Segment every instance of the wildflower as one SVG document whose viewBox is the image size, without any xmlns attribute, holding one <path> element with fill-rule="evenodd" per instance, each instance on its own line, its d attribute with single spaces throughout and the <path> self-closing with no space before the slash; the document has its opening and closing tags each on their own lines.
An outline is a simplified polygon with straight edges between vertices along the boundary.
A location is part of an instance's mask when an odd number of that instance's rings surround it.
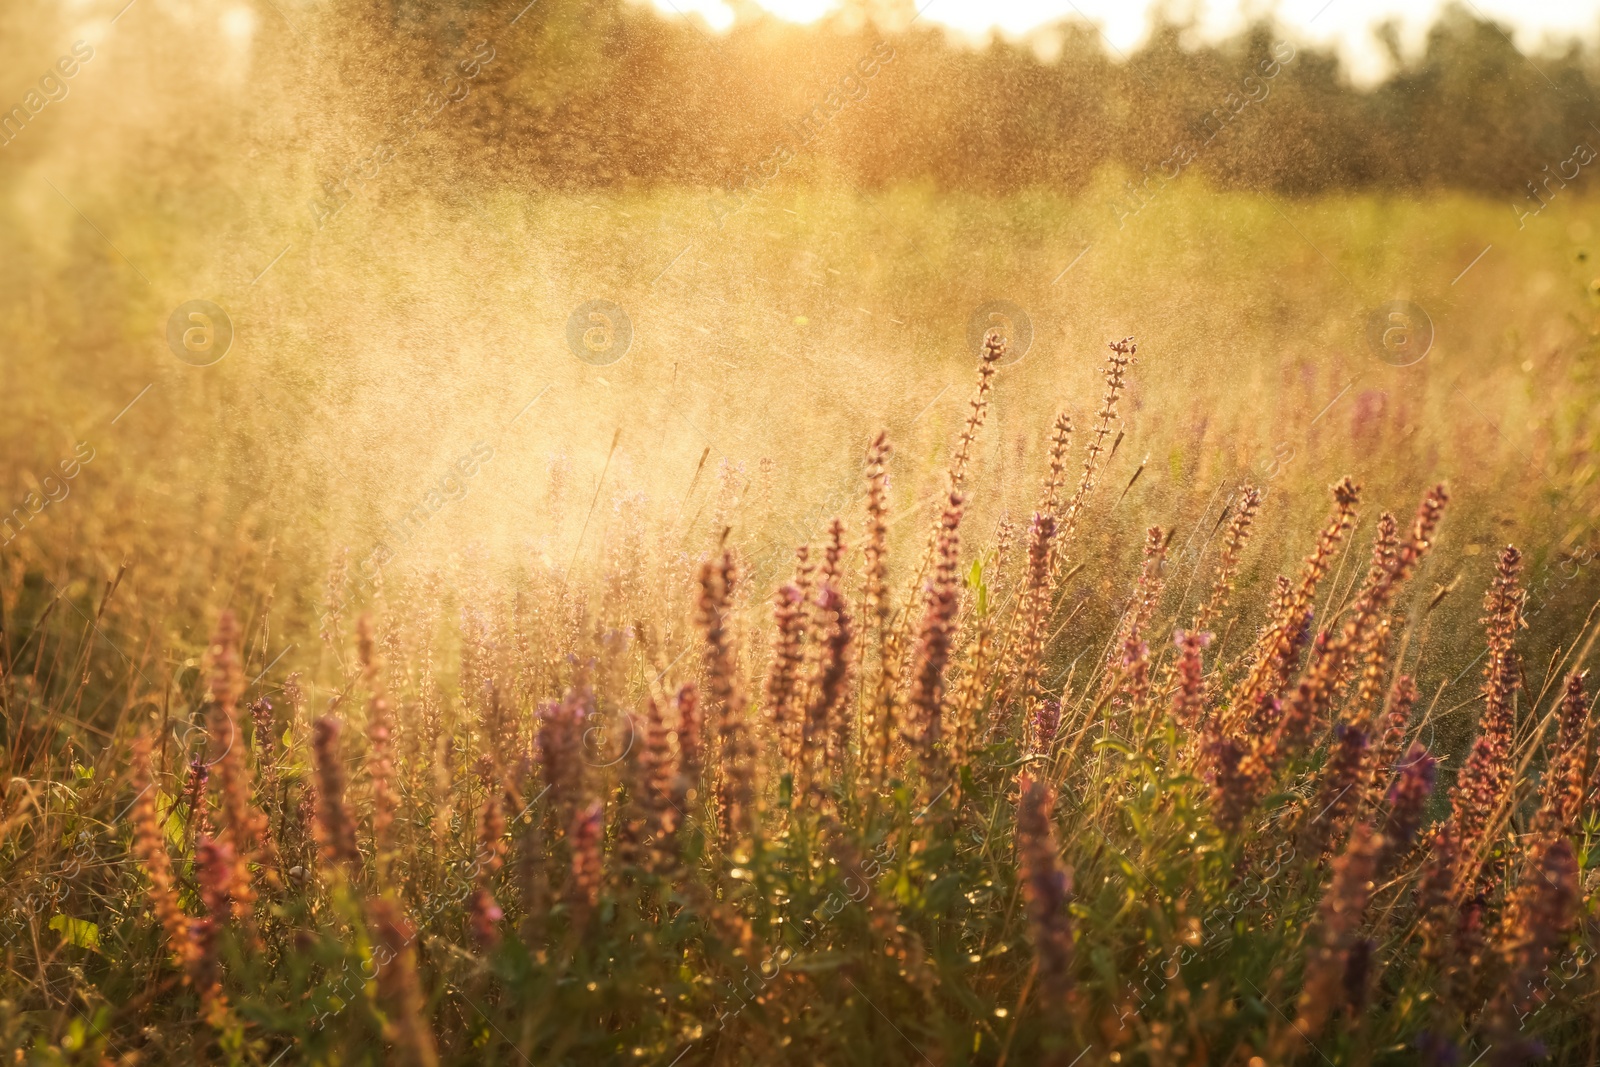
<svg viewBox="0 0 1600 1067">
<path fill-rule="evenodd" d="M 1134 708 L 1141 706 L 1147 697 L 1150 685 L 1148 644 L 1144 636 L 1159 602 L 1164 584 L 1162 573 L 1168 539 L 1160 527 L 1153 526 L 1147 530 L 1142 570 L 1120 634 L 1113 648 L 1113 662 L 1106 675 L 1105 690 Z"/>
<path fill-rule="evenodd" d="M 1367 587 L 1363 589 L 1342 629 L 1335 635 L 1319 635 L 1309 666 L 1288 703 L 1274 740 L 1270 762 L 1275 764 L 1298 753 L 1308 743 L 1313 726 L 1323 720 L 1330 701 L 1342 683 L 1346 663 L 1355 657 L 1375 655 L 1384 632 L 1380 620 L 1397 585 L 1409 576 L 1430 545 L 1448 494 L 1442 485 L 1429 490 L 1419 507 L 1410 538 L 1397 548 L 1391 548 L 1381 535 Z M 1340 496 L 1342 515 L 1354 504 L 1353 489 L 1346 478 L 1346 492 Z M 1296 599 L 1309 612 L 1309 600 Z M 1301 608 L 1291 605 L 1290 617 Z M 1334 531 L 1331 525 L 1324 538 Z"/>
<path fill-rule="evenodd" d="M 228 854 L 233 865 L 228 884 L 234 918 L 251 931 L 255 891 L 249 866 L 266 836 L 267 817 L 254 803 L 252 775 L 246 758 L 247 750 L 237 713 L 237 698 L 241 687 L 237 651 L 239 633 L 232 612 L 222 612 L 208 652 L 211 667 L 208 724 L 211 754 L 210 764 L 216 771 L 214 785 L 219 795 L 221 819 L 219 838 L 230 846 Z"/>
<path fill-rule="evenodd" d="M 1079 484 L 1073 497 L 1063 511 L 1058 527 L 1058 540 L 1052 557 L 1058 571 L 1065 557 L 1064 547 L 1071 540 L 1089 496 L 1095 485 L 1102 454 L 1106 451 L 1105 440 L 1110 434 L 1116 419 L 1119 399 L 1126 386 L 1127 369 L 1134 361 L 1137 346 L 1132 336 L 1108 343 L 1111 353 L 1102 372 L 1106 385 L 1085 459 Z"/>
<path fill-rule="evenodd" d="M 963 484 L 971 448 L 986 419 L 993 379 L 998 361 L 1004 357 L 1007 345 L 1003 335 L 992 331 L 985 339 L 979 370 L 978 382 L 973 396 L 969 402 L 969 415 L 958 439 L 956 449 L 948 473 L 948 490 L 952 495 L 959 493 Z"/>
<path fill-rule="evenodd" d="M 1061 706 L 1059 700 L 1042 700 L 1035 706 L 1031 729 L 1032 739 L 1030 750 L 1037 755 L 1044 755 L 1049 753 L 1056 739 L 1060 724 Z"/>
<path fill-rule="evenodd" d="M 1348 720 L 1365 728 L 1371 728 L 1375 717 L 1375 710 L 1383 692 L 1384 680 L 1389 675 L 1388 646 L 1392 625 L 1388 618 L 1378 620 L 1367 632 L 1364 650 L 1358 647 L 1344 661 L 1347 666 L 1358 661 L 1361 666 L 1357 691 Z"/>
<path fill-rule="evenodd" d="M 799 726 L 793 705 L 800 669 L 803 663 L 806 615 L 804 611 L 804 593 L 798 584 L 791 582 L 779 587 L 773 596 L 773 614 L 775 625 L 772 654 L 764 691 L 764 701 L 767 714 L 774 725 L 787 758 L 791 761 L 798 759 L 799 741 Z"/>
<path fill-rule="evenodd" d="M 1343 831 L 1344 823 L 1357 806 L 1362 766 L 1366 757 L 1368 742 L 1366 731 L 1349 724 L 1341 724 L 1335 728 L 1335 740 L 1322 773 L 1322 785 L 1312 810 L 1313 814 L 1302 835 L 1302 851 L 1307 858 L 1320 859 L 1330 844 L 1338 840 Z"/>
<path fill-rule="evenodd" d="M 316 792 L 315 833 L 323 865 L 331 870 L 342 870 L 353 875 L 359 866 L 360 858 L 356 842 L 354 820 L 347 806 L 345 796 L 346 783 L 339 743 L 342 726 L 340 721 L 329 715 L 316 720 L 313 724 L 312 748 L 315 767 Z"/>
<path fill-rule="evenodd" d="M 234 879 L 235 855 L 230 843 L 205 837 L 198 842 L 195 854 L 196 873 L 206 914 L 189 920 L 190 928 L 189 939 L 192 949 L 186 960 L 190 984 L 199 992 L 203 1012 L 214 1025 L 220 1023 L 226 1004 L 222 989 L 221 954 L 221 934 L 233 912 L 231 893 Z"/>
<path fill-rule="evenodd" d="M 1571 928 L 1579 902 L 1578 867 L 1571 839 L 1562 835 L 1544 838 L 1529 857 L 1521 884 L 1510 901 L 1498 949 L 1506 976 L 1485 1015 L 1487 1036 L 1498 1050 L 1493 1062 L 1504 1065 L 1521 1064 L 1542 1056 L 1542 1048 L 1522 1035 L 1520 1021 L 1549 994 L 1541 987 L 1549 963 Z"/>
<path fill-rule="evenodd" d="M 1347 530 L 1353 523 L 1355 506 L 1359 499 L 1359 488 L 1347 477 L 1334 486 L 1336 510 L 1305 565 L 1300 582 L 1281 617 L 1267 656 L 1256 666 L 1262 679 L 1260 687 L 1249 691 L 1258 694 L 1281 692 L 1292 671 L 1311 628 L 1313 596 Z M 1309 665 L 1284 706 L 1283 714 L 1270 747 L 1269 762 L 1276 764 L 1302 750 L 1308 740 L 1311 726 L 1320 719 L 1340 675 L 1346 645 L 1333 635 L 1318 634 L 1312 649 Z"/>
<path fill-rule="evenodd" d="M 417 935 L 414 927 L 404 917 L 400 904 L 392 898 L 385 896 L 367 901 L 368 920 L 373 932 L 375 944 L 383 949 L 383 961 L 377 966 L 376 977 L 379 994 L 391 1008 L 385 1015 L 385 1036 L 395 1047 L 398 1057 L 416 1067 L 437 1067 L 438 1058 L 434 1036 L 424 1016 L 426 1000 L 418 977 L 414 944 Z"/>
<path fill-rule="evenodd" d="M 814 586 L 819 587 L 831 584 L 837 587 L 841 585 L 841 564 L 848 547 L 845 535 L 845 525 L 841 518 L 835 517 L 829 522 L 828 539 L 824 551 L 824 558 Z"/>
<path fill-rule="evenodd" d="M 1370 751 L 1364 774 L 1362 807 L 1370 810 L 1377 806 L 1393 775 L 1417 696 L 1415 684 L 1409 676 L 1401 675 L 1393 682 L 1385 711 L 1374 726 L 1376 742 Z M 1393 831 L 1386 831 L 1390 837 L 1394 837 Z"/>
<path fill-rule="evenodd" d="M 698 788 L 704 763 L 704 722 L 697 689 L 693 683 L 683 683 L 673 698 L 677 722 L 676 735 L 679 752 L 679 772 L 674 788 L 674 800 L 682 805 L 689 797 L 690 792 Z"/>
<path fill-rule="evenodd" d="M 603 869 L 601 850 L 601 837 L 603 830 L 603 807 L 597 799 L 576 817 L 570 832 L 571 848 L 571 875 L 569 886 L 568 901 L 574 912 L 574 928 L 581 928 L 592 910 L 598 906 Z"/>
<path fill-rule="evenodd" d="M 1479 721 L 1479 733 L 1458 776 L 1451 798 L 1455 840 L 1480 852 L 1512 782 L 1511 753 L 1515 723 L 1512 701 L 1517 675 L 1514 647 L 1514 634 L 1521 622 L 1520 553 L 1510 545 L 1500 553 L 1494 580 L 1485 598 L 1485 619 L 1489 647 L 1483 687 L 1485 706 Z M 1469 854 L 1462 857 L 1464 863 L 1482 863 Z"/>
<path fill-rule="evenodd" d="M 1340 650 L 1359 660 L 1370 653 L 1379 635 L 1375 631 L 1396 589 L 1410 577 L 1422 558 L 1431 547 L 1449 497 L 1446 487 L 1439 483 L 1428 490 L 1420 503 L 1408 537 L 1397 540 L 1393 518 L 1381 522 L 1368 577 L 1354 604 L 1339 643 Z"/>
<path fill-rule="evenodd" d="M 1055 519 L 1059 508 L 1059 495 L 1064 481 L 1067 451 L 1073 429 L 1072 418 L 1065 412 L 1058 412 L 1053 424 L 1047 476 L 1037 513 Z"/>
<path fill-rule="evenodd" d="M 505 850 L 505 819 L 499 790 L 489 787 L 478 821 L 476 853 L 474 859 L 475 886 L 469 902 L 470 924 L 479 943 L 489 948 L 499 943 L 500 936 L 498 925 L 504 915 L 493 895 L 492 887 L 496 876 L 503 866 Z"/>
<path fill-rule="evenodd" d="M 581 804 L 586 789 L 587 765 L 583 751 L 585 731 L 594 712 L 594 698 L 585 681 L 579 678 L 560 700 L 547 702 L 540 711 L 537 745 L 552 808 L 564 823 Z"/>
<path fill-rule="evenodd" d="M 262 793 L 271 797 L 275 792 L 275 761 L 276 757 L 273 733 L 274 726 L 273 705 L 266 697 L 261 697 L 250 704 L 252 723 L 252 740 L 257 752 L 257 766 L 262 772 Z"/>
<path fill-rule="evenodd" d="M 1459 849 L 1449 822 L 1436 827 L 1429 846 L 1429 855 L 1421 873 L 1416 892 L 1417 911 L 1421 921 L 1420 929 L 1422 938 L 1421 959 L 1437 968 L 1449 962 L 1452 956 L 1452 928 L 1458 916 L 1454 906 L 1456 895 L 1456 872 L 1459 861 Z"/>
<path fill-rule="evenodd" d="M 1214 729 L 1208 736 L 1203 752 L 1207 777 L 1211 791 L 1213 820 L 1224 830 L 1237 830 L 1254 802 L 1254 777 L 1250 750 L 1237 739 L 1223 736 L 1219 729 Z"/>
<path fill-rule="evenodd" d="M 1381 874 L 1403 855 L 1414 839 L 1424 814 L 1424 808 L 1434 786 L 1437 762 L 1422 744 L 1414 742 L 1399 766 L 1399 775 L 1388 794 L 1388 818 L 1384 828 L 1385 849 L 1377 866 Z"/>
<path fill-rule="evenodd" d="M 958 492 L 951 492 L 944 509 L 937 549 L 937 566 L 925 592 L 925 609 L 919 629 L 908 706 L 911 712 L 910 732 L 907 739 L 916 753 L 923 771 L 923 802 L 930 803 L 944 790 L 944 770 L 941 748 L 945 671 L 949 657 L 959 599 L 959 527 L 963 512 L 963 499 Z"/>
<path fill-rule="evenodd" d="M 1050 1010 L 1057 1011 L 1065 1006 L 1073 985 L 1073 933 L 1068 907 L 1072 891 L 1071 872 L 1063 867 L 1050 819 L 1053 797 L 1045 784 L 1024 776 L 1018 780 L 1020 792 L 1016 827 L 1019 873 L 1024 886 L 1030 929 L 1035 948 L 1040 985 Z"/>
<path fill-rule="evenodd" d="M 679 858 L 676 834 L 685 798 L 678 794 L 677 781 L 679 774 L 670 746 L 670 737 L 660 704 L 653 696 L 648 700 L 639 770 L 640 790 L 637 801 L 644 823 L 644 839 L 650 843 L 646 866 L 659 874 L 675 867 Z"/>
<path fill-rule="evenodd" d="M 1576 833 L 1581 818 L 1585 791 L 1589 741 L 1589 705 L 1584 689 L 1586 672 L 1572 672 L 1567 677 L 1560 712 L 1560 723 L 1554 747 L 1548 763 L 1541 789 L 1541 803 L 1532 825 L 1536 835 Z"/>
<path fill-rule="evenodd" d="M 134 830 L 133 850 L 149 882 L 148 893 L 153 911 L 164 932 L 168 949 L 175 964 L 185 968 L 194 951 L 189 938 L 188 920 L 181 910 L 165 834 L 157 810 L 157 795 L 151 765 L 151 741 L 148 733 L 141 733 L 135 740 L 132 753 L 132 784 L 137 793 L 131 811 Z"/>
<path fill-rule="evenodd" d="M 698 619 L 703 637 L 703 652 L 708 687 L 716 720 L 722 776 L 718 799 L 720 823 L 725 843 L 731 843 L 748 835 L 754 827 L 754 750 L 749 738 L 744 692 L 728 618 L 739 573 L 732 552 L 725 550 L 718 560 L 706 560 L 701 567 Z"/>
<path fill-rule="evenodd" d="M 1354 988 L 1363 999 L 1370 948 L 1359 948 L 1358 934 L 1372 890 L 1377 855 L 1383 847 L 1382 837 L 1365 824 L 1355 830 L 1345 851 L 1335 861 L 1331 880 L 1320 904 L 1318 941 L 1307 963 L 1305 977 L 1293 1026 L 1279 1028 L 1273 1046 L 1278 1062 L 1289 1062 L 1302 1041 L 1315 1041 L 1336 1009 L 1342 1005 L 1356 1013 L 1360 1005 L 1351 1003 L 1348 994 Z"/>
<path fill-rule="evenodd" d="M 1044 640 L 1043 628 L 1051 605 L 1052 552 L 1056 528 L 1056 519 L 1046 511 L 1035 512 L 1029 527 L 1027 569 L 1020 595 L 1016 626 L 1019 635 L 1001 670 L 1001 687 L 994 700 L 996 714 L 1003 713 L 1014 695 L 1020 697 L 1026 707 L 1033 707 L 1042 697 L 1039 681 Z"/>
<path fill-rule="evenodd" d="M 822 582 L 815 599 L 820 627 L 817 659 L 807 689 L 811 697 L 804 721 L 800 764 L 809 777 L 813 754 L 820 752 L 826 756 L 826 764 L 838 768 L 844 757 L 848 734 L 848 722 L 842 709 L 849 688 L 854 636 L 853 624 L 845 597 L 830 580 Z"/>
<path fill-rule="evenodd" d="M 1387 579 L 1394 569 L 1396 563 L 1400 541 L 1397 521 L 1392 513 L 1385 511 L 1379 517 L 1368 571 L 1363 590 L 1370 590 Z"/>
<path fill-rule="evenodd" d="M 899 654 L 893 634 L 892 607 L 889 601 L 887 548 L 888 526 L 888 465 L 891 449 L 885 433 L 880 431 L 869 446 L 866 465 L 867 495 L 863 548 L 861 609 L 858 614 L 868 634 L 876 633 L 880 663 L 879 681 L 862 724 L 862 751 L 871 782 L 877 784 L 886 771 L 890 744 L 897 726 L 894 713 L 898 679 L 896 672 Z M 867 642 L 860 645 L 863 666 L 867 652 Z"/>
<path fill-rule="evenodd" d="M 1179 651 L 1175 672 L 1178 685 L 1172 700 L 1172 717 L 1181 734 L 1187 735 L 1202 730 L 1206 726 L 1207 700 L 1204 674 L 1203 651 L 1212 638 L 1209 633 L 1179 630 L 1175 633 L 1174 642 Z"/>
<path fill-rule="evenodd" d="M 197 758 L 190 761 L 187 770 L 182 803 L 187 812 L 185 830 L 186 841 L 208 836 L 213 832 L 205 801 L 210 774 L 209 769 L 203 759 Z"/>
<path fill-rule="evenodd" d="M 1263 697 L 1282 694 L 1308 638 L 1315 593 L 1352 523 L 1361 491 L 1347 476 L 1333 486 L 1335 512 L 1318 536 L 1313 552 L 1305 559 L 1299 583 L 1292 585 L 1280 579 L 1278 600 L 1249 674 L 1236 690 L 1232 703 L 1235 708 L 1255 708 Z M 1313 653 L 1313 667 L 1302 684 L 1305 691 L 1299 695 L 1300 707 L 1285 722 L 1290 725 L 1290 741 L 1297 741 L 1303 719 L 1308 726 L 1316 703 L 1331 685 L 1333 662 Z"/>
<path fill-rule="evenodd" d="M 370 696 L 367 712 L 368 753 L 367 764 L 373 799 L 373 847 L 380 878 L 386 873 L 389 854 L 393 844 L 391 829 L 398 804 L 393 783 L 393 762 L 391 752 L 392 714 L 383 686 L 374 645 L 371 614 L 363 613 L 357 623 L 359 659 Z"/>
</svg>

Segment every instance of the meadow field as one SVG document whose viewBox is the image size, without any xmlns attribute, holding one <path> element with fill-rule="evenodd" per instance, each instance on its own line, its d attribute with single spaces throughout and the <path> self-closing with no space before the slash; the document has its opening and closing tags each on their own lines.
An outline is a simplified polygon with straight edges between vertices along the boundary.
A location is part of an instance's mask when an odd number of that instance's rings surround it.
<svg viewBox="0 0 1600 1067">
<path fill-rule="evenodd" d="M 1538 207 L 1473 187 L 1257 189 L 1202 164 L 1153 189 L 1115 161 L 1063 182 L 862 181 L 822 152 L 756 187 L 686 181 L 544 184 L 510 179 L 433 128 L 381 161 L 371 124 L 324 99 L 392 103 L 309 6 L 285 5 L 274 48 L 206 70 L 129 54 L 164 31 L 127 23 L 0 155 L 0 492 L 0 1057 L 36 1064 L 1042 1065 L 1600 1063 L 1596 719 L 1590 706 L 1600 550 L 1600 203 L 1575 179 Z M 508 41 L 440 33 L 438 47 L 478 107 L 513 63 Z M 1299 150 L 1262 113 L 1241 159 L 1265 171 Z M 902 44 L 857 107 L 865 117 L 919 53 Z M 61 50 L 13 12 L 7 55 Z M 1528 154 L 1506 168 L 1533 181 L 1562 158 Z"/>
<path fill-rule="evenodd" d="M 1194 188 L 1077 244 L 1083 201 L 803 192 L 749 206 L 722 234 L 672 232 L 701 202 L 694 193 L 410 205 L 405 228 L 354 218 L 352 239 L 282 263 L 215 366 L 185 365 L 129 324 L 112 366 L 35 280 L 60 349 L 19 355 L 7 424 L 16 488 L 47 500 L 7 544 L 7 1038 L 25 1059 L 355 1062 L 397 1055 L 477 1062 L 997 1062 L 1004 1057 L 1238 1063 L 1252 1055 L 1411 1062 L 1418 1040 L 1505 1048 L 1510 1006 L 1532 1040 L 1586 1056 L 1591 972 L 1575 922 L 1539 950 L 1572 974 L 1557 990 L 1496 995 L 1528 961 L 1495 955 L 1525 915 L 1518 880 L 1537 886 L 1539 785 L 1562 758 L 1547 716 L 1592 637 L 1592 338 L 1598 314 L 1582 211 L 1549 215 L 1519 243 L 1493 202 L 1327 198 L 1285 203 Z M 1428 847 L 1396 840 L 1335 955 L 1372 945 L 1359 1001 L 1297 1048 L 1291 1020 L 1333 1009 L 1296 999 L 1314 978 L 1341 873 L 1390 826 L 1388 766 L 1416 740 L 1440 763 L 1428 819 L 1453 820 L 1448 784 L 1481 731 L 1483 664 L 1518 695 L 1502 727 L 1514 782 L 1489 802 L 1482 947 L 1429 948 Z M 1280 639 L 1303 644 L 1314 621 L 1357 645 L 1333 668 L 1325 645 L 1290 652 L 1335 675 L 1305 741 L 1237 800 L 1204 743 Z M 591 292 L 617 293 L 635 332 L 623 359 L 593 366 L 567 348 L 562 310 Z M 1366 312 L 1393 294 L 1429 308 L 1435 339 L 1420 362 L 1398 367 L 1366 346 Z M 1032 346 L 980 378 L 965 320 L 996 296 L 1027 310 Z M 1526 546 L 1514 575 L 1530 625 L 1485 661 L 1480 606 L 1506 543 Z M 1439 481 L 1451 500 L 1381 607 L 1366 600 L 1411 530 L 1416 503 Z M 1105 342 L 1126 330 L 1138 343 L 1108 405 Z M 1328 530 L 1329 485 L 1348 474 L 1362 491 Z M 1322 831 L 1316 816 L 1354 780 L 1361 798 Z M 1032 787 L 1055 790 L 1052 824 L 1027 824 Z M 1174 646 L 1205 604 L 1212 645 Z M 1289 705 L 1298 694 L 1288 663 L 1269 684 Z M 893 453 L 880 474 L 868 456 L 880 430 Z M 1072 891 L 1046 890 L 1053 863 L 1072 872 Z M 1360 735 L 1373 755 L 1343 756 L 1337 739 Z M 1587 746 L 1581 711 L 1560 744 Z"/>
</svg>

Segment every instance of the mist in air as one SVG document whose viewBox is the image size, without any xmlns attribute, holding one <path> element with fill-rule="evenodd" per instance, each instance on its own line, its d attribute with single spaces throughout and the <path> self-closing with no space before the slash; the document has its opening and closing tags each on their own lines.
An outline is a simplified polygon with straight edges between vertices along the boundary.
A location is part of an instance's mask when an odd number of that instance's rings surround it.
<svg viewBox="0 0 1600 1067">
<path fill-rule="evenodd" d="M 1600 8 L 1585 4 L 986 5 L 961 0 L 801 2 L 85 0 L 0 9 L 0 757 L 5 763 L 0 1038 L 18 1063 L 1063 1064 L 1592 1063 L 1595 745 L 1588 693 L 1598 535 Z"/>
</svg>

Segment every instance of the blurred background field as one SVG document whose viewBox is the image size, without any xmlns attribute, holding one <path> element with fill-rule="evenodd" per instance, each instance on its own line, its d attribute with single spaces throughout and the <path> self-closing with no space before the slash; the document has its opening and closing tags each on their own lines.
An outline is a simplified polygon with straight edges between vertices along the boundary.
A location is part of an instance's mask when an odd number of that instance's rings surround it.
<svg viewBox="0 0 1600 1067">
<path fill-rule="evenodd" d="M 766 545 L 820 529 L 879 426 L 920 460 L 948 447 L 970 370 L 969 319 L 986 300 L 1009 300 L 1032 319 L 1032 349 L 1001 377 L 985 452 L 985 520 L 1020 514 L 1041 462 L 1040 431 L 1057 406 L 1087 420 L 1103 341 L 1134 333 L 1142 360 L 1112 480 L 1148 464 L 1111 522 L 1197 521 L 1218 487 L 1249 479 L 1302 493 L 1349 471 L 1387 505 L 1444 476 L 1468 499 L 1449 535 L 1479 547 L 1512 537 L 1583 553 L 1599 508 L 1592 455 L 1600 252 L 1588 175 L 1549 182 L 1583 141 L 1596 56 L 1582 48 L 1525 58 L 1492 25 L 1454 8 L 1385 84 L 1357 91 L 1331 56 L 1289 45 L 1266 23 L 1222 44 L 1199 45 L 1171 24 L 1123 62 L 1080 24 L 975 51 L 910 21 L 907 9 L 850 7 L 803 30 L 754 16 L 725 37 L 627 5 L 317 7 L 140 1 L 126 10 L 8 11 L 5 69 L 44 71 L 80 37 L 95 54 L 0 153 L 0 321 L 5 343 L 3 499 L 15 503 L 80 439 L 97 454 L 68 501 L 46 507 L 6 549 L 7 566 L 72 582 L 134 559 L 137 580 L 176 583 L 210 607 L 227 594 L 190 569 L 246 529 L 271 539 L 283 598 L 300 596 L 336 545 L 362 556 L 478 440 L 495 456 L 395 563 L 417 567 L 478 543 L 504 566 L 527 546 L 570 559 L 612 439 L 621 431 L 596 514 L 630 491 L 706 533 L 721 482 L 742 488 L 738 533 Z M 175 360 L 164 339 L 172 309 L 197 297 L 224 307 L 236 336 L 223 361 L 201 369 Z M 594 297 L 620 304 L 635 332 L 625 359 L 599 368 L 573 358 L 564 336 L 572 309 Z M 1435 340 L 1419 364 L 1391 367 L 1367 344 L 1368 315 L 1393 300 L 1412 300 L 1431 317 Z M 813 140 L 802 144 L 795 122 L 871 55 L 888 55 Z M 454 96 L 413 140 L 401 144 L 395 125 L 437 89 Z M 937 464 L 894 487 L 903 509 L 927 496 Z M 1182 143 L 1197 153 L 1173 181 L 1145 182 Z M 553 510 L 544 501 L 550 470 L 570 471 L 572 500 Z M 1207 144 L 1208 115 L 1254 98 Z M 793 157 L 770 178 L 776 147 Z"/>
<path fill-rule="evenodd" d="M 819 536 L 829 518 L 852 509 L 866 439 L 886 428 L 908 463 L 892 487 L 897 515 L 926 502 L 964 411 L 972 364 L 967 321 L 985 300 L 1010 300 L 1032 319 L 1031 349 L 998 376 L 993 417 L 975 461 L 978 522 L 1025 518 L 1043 465 L 1043 429 L 1058 408 L 1086 427 L 1099 396 L 1098 352 L 1106 338 L 1134 333 L 1141 347 L 1122 440 L 1105 479 L 1117 491 L 1144 468 L 1092 540 L 1125 545 L 1149 524 L 1210 527 L 1239 483 L 1268 487 L 1260 576 L 1290 568 L 1316 518 L 1324 485 L 1349 472 L 1378 506 L 1401 510 L 1432 480 L 1449 479 L 1460 500 L 1445 537 L 1471 555 L 1510 539 L 1530 545 L 1532 572 L 1558 575 L 1562 612 L 1583 612 L 1596 509 L 1594 336 L 1600 320 L 1591 216 L 1575 197 L 1517 233 L 1500 204 L 1472 195 L 1321 194 L 1308 199 L 1215 189 L 1195 177 L 1118 228 L 1083 223 L 1096 194 L 1017 193 L 994 197 L 911 188 L 865 193 L 835 186 L 775 189 L 716 229 L 695 226 L 706 193 L 680 190 L 543 194 L 503 187 L 481 197 L 397 190 L 351 206 L 306 247 L 294 246 L 255 283 L 207 264 L 209 230 L 182 230 L 172 252 L 130 213 L 113 239 L 150 279 L 148 286 L 60 199 L 11 215 L 25 254 L 8 261 L 8 385 L 3 404 L 8 499 L 19 502 L 81 440 L 95 451 L 67 499 L 47 505 L 6 548 L 11 588 L 35 569 L 59 584 L 94 583 L 128 559 L 132 586 L 181 600 L 186 628 L 229 599 L 236 552 L 267 553 L 280 613 L 304 625 L 320 602 L 322 571 L 340 546 L 362 562 L 477 443 L 494 454 L 383 568 L 397 577 L 477 552 L 490 567 L 596 565 L 610 518 L 633 494 L 692 551 L 728 522 L 751 555 L 780 570 L 793 544 Z M 214 367 L 187 366 L 166 348 L 165 315 L 194 295 L 217 300 L 236 325 L 232 350 Z M 596 367 L 573 357 L 564 334 L 570 310 L 598 295 L 618 302 L 633 322 L 633 345 L 618 363 Z M 1422 361 L 1402 368 L 1377 357 L 1367 343 L 1368 312 L 1393 298 L 1414 300 L 1431 316 L 1435 340 Z M 112 201 L 57 174 L 87 216 L 118 217 Z M 914 543 L 926 515 L 894 528 Z M 1132 557 L 1103 576 L 1122 589 Z"/>
</svg>

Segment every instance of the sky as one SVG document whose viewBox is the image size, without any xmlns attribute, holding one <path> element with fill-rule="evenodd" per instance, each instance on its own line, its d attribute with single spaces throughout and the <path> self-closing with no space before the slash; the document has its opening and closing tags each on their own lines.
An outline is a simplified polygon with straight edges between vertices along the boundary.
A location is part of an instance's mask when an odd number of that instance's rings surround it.
<svg viewBox="0 0 1600 1067">
<path fill-rule="evenodd" d="M 1298 42 L 1337 47 L 1356 82 L 1371 84 L 1388 74 L 1388 56 L 1371 32 L 1374 25 L 1393 19 L 1400 27 L 1402 48 L 1412 55 L 1421 50 L 1426 31 L 1449 0 L 1234 0 L 1051 0 L 917 0 L 922 20 L 947 27 L 958 35 L 981 41 L 993 32 L 1018 40 L 1040 26 L 1066 19 L 1093 23 L 1114 53 L 1134 50 L 1149 32 L 1152 11 L 1161 5 L 1174 14 L 1193 13 L 1195 27 L 1209 40 L 1229 36 L 1252 18 L 1274 11 Z M 1510 27 L 1512 39 L 1526 52 L 1578 35 L 1592 42 L 1600 32 L 1600 0 L 1462 0 L 1465 8 Z M 648 0 L 667 17 L 698 16 L 716 30 L 726 29 L 734 20 L 734 9 L 724 0 Z M 794 22 L 811 22 L 830 11 L 838 0 L 754 0 L 762 8 Z"/>
</svg>

